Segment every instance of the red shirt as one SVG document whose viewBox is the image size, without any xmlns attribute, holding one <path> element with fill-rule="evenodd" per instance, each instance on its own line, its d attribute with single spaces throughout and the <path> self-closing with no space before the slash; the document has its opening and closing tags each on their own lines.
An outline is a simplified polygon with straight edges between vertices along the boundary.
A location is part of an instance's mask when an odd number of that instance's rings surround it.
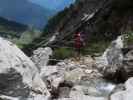
<svg viewBox="0 0 133 100">
<path fill-rule="evenodd" d="M 75 36 L 75 48 L 81 48 L 82 47 L 81 34 L 79 33 L 78 32 Z"/>
</svg>

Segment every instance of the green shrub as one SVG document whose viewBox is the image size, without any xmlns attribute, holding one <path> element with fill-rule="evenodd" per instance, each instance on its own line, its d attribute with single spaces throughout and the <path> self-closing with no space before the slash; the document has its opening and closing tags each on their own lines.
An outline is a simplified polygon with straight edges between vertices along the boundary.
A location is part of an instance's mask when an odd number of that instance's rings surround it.
<svg viewBox="0 0 133 100">
<path fill-rule="evenodd" d="M 133 45 L 133 32 L 130 32 L 126 33 L 124 37 L 125 37 L 124 40 L 124 42 L 125 46 L 129 45 Z"/>
<path fill-rule="evenodd" d="M 100 41 L 98 42 L 94 42 L 90 43 L 87 45 L 86 46 L 86 47 L 81 48 L 81 55 L 92 55 L 96 53 L 103 53 L 109 45 L 110 43 L 110 41 Z M 76 55 L 76 51 L 75 51 L 73 47 L 73 49 L 71 48 L 56 48 L 54 51 L 54 53 L 53 58 L 58 59 L 64 59 L 72 57 L 74 57 L 75 53 Z"/>
<path fill-rule="evenodd" d="M 19 47 L 17 48 L 23 49 L 26 45 L 18 41 L 15 42 L 15 44 Z"/>
<path fill-rule="evenodd" d="M 89 43 L 84 49 L 83 47 L 82 54 L 85 55 L 93 55 L 95 53 L 103 53 L 109 45 L 110 43 L 110 41 L 98 41 L 100 42 L 95 42 Z"/>
<path fill-rule="evenodd" d="M 68 58 L 74 56 L 74 50 L 70 48 L 59 48 L 54 50 L 54 53 L 53 57 L 57 59 L 63 59 Z"/>
</svg>

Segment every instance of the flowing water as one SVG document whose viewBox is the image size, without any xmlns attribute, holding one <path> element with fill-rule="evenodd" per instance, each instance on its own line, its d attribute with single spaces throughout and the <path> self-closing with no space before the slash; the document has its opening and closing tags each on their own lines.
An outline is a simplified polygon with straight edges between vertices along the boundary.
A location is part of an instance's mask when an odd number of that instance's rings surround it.
<svg viewBox="0 0 133 100">
<path fill-rule="evenodd" d="M 86 95 L 98 97 L 108 97 L 112 92 L 115 88 L 117 86 L 115 84 L 110 82 L 103 79 L 91 79 L 87 81 L 82 81 L 81 84 L 82 85 L 86 87 L 87 87 L 84 91 Z"/>
</svg>

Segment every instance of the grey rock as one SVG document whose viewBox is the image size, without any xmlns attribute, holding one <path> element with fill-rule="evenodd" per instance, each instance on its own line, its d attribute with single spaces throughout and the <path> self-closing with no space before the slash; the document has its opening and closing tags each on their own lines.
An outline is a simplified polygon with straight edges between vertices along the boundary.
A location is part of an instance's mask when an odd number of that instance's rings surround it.
<svg viewBox="0 0 133 100">
<path fill-rule="evenodd" d="M 37 50 L 33 51 L 33 56 L 31 58 L 34 63 L 35 63 L 41 73 L 42 68 L 48 64 L 49 58 L 52 54 L 52 49 L 50 47 L 46 47 L 44 48 L 38 48 Z"/>
<path fill-rule="evenodd" d="M 120 91 L 115 93 L 111 95 L 111 100 L 132 100 L 133 96 L 133 78 L 129 78 L 125 83 L 126 90 Z"/>
<path fill-rule="evenodd" d="M 0 73 L 0 94 L 9 96 L 18 97 L 23 97 L 25 98 L 31 95 L 31 92 L 33 92 L 37 94 L 39 93 L 41 94 L 45 94 L 42 96 L 47 96 L 49 97 L 50 95 L 47 89 L 45 84 L 41 78 L 39 74 L 39 72 L 35 65 L 30 59 L 30 58 L 25 55 L 17 46 L 6 40 L 2 38 L 0 38 Z M 38 91 L 40 92 L 37 92 Z"/>
<path fill-rule="evenodd" d="M 121 65 L 123 60 L 123 55 L 121 49 L 122 49 L 124 45 L 123 46 L 123 41 L 122 36 L 119 36 L 116 40 L 112 42 L 110 46 L 107 48 L 101 57 L 96 58 L 96 63 L 98 68 L 102 68 L 103 70 L 109 66 L 110 67 L 115 65 L 115 67 L 118 67 L 116 65 Z M 118 68 L 114 68 L 116 69 Z"/>
<path fill-rule="evenodd" d="M 123 63 L 125 56 L 123 54 L 122 50 L 124 47 L 124 43 L 123 36 L 119 36 L 116 40 L 112 42 L 110 46 L 106 50 L 101 57 L 97 58 L 96 61 L 97 68 L 98 68 L 105 78 L 116 81 L 125 81 L 127 78 L 127 72 L 125 67 L 124 67 L 125 65 Z M 125 73 L 125 75 L 122 74 Z"/>
<path fill-rule="evenodd" d="M 101 97 L 92 96 L 86 95 L 83 93 L 84 92 L 79 89 L 77 89 L 79 90 L 75 89 L 71 91 L 70 94 L 70 98 L 72 98 L 72 100 L 107 100 L 107 98 Z"/>
<path fill-rule="evenodd" d="M 133 50 L 131 50 L 125 54 L 123 62 L 123 65 L 126 71 L 126 73 L 124 73 L 128 76 L 126 77 L 132 77 L 133 75 Z"/>
</svg>

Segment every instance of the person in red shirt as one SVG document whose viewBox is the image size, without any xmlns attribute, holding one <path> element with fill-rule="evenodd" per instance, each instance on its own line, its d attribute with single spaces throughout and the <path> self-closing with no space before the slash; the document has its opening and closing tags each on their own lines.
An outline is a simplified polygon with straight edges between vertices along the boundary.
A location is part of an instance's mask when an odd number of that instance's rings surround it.
<svg viewBox="0 0 133 100">
<path fill-rule="evenodd" d="M 81 32 L 77 32 L 75 35 L 75 47 L 77 54 L 77 58 L 78 56 L 80 60 L 80 53 L 81 49 L 84 45 L 84 43 L 83 39 L 81 35 L 82 35 Z"/>
</svg>

